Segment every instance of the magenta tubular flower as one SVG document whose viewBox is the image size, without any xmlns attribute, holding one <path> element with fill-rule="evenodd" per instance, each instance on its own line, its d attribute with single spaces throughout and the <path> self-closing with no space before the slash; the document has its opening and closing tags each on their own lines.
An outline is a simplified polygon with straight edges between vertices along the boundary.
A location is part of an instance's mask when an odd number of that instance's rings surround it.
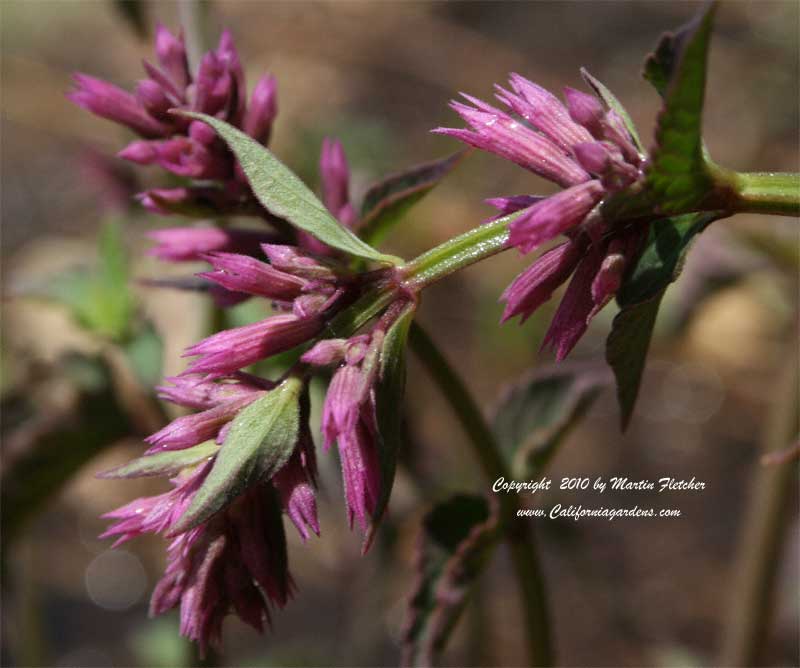
<svg viewBox="0 0 800 668">
<path fill-rule="evenodd" d="M 194 495 L 206 477 L 211 467 L 210 462 L 193 470 L 185 471 L 171 481 L 174 487 L 171 491 L 154 497 L 139 498 L 115 510 L 105 514 L 102 518 L 111 519 L 115 521 L 100 537 L 117 537 L 113 548 L 145 533 L 163 533 L 169 530 L 186 510 Z"/>
<path fill-rule="evenodd" d="M 317 471 L 313 440 L 309 431 L 305 430 L 302 435 L 299 443 L 295 451 L 285 466 L 277 472 L 272 481 L 280 496 L 282 504 L 288 516 L 295 526 L 302 539 L 307 540 L 311 532 L 319 535 L 320 531 L 317 513 L 315 488 Z"/>
<path fill-rule="evenodd" d="M 253 90 L 250 103 L 247 110 L 242 128 L 244 132 L 263 144 L 268 144 L 273 123 L 277 114 L 277 84 L 274 76 L 266 75 L 259 80 Z"/>
<path fill-rule="evenodd" d="M 209 337 L 187 349 L 183 356 L 199 356 L 189 366 L 186 373 L 203 373 L 218 376 L 225 376 L 270 356 L 286 351 L 314 338 L 324 327 L 325 320 L 317 314 L 304 318 L 291 314 L 280 314 L 252 324 L 223 331 Z"/>
<path fill-rule="evenodd" d="M 350 171 L 342 143 L 337 140 L 325 138 L 323 142 L 320 161 L 320 172 L 322 184 L 323 202 L 330 212 L 346 227 L 352 227 L 356 219 L 356 215 L 350 200 L 349 189 Z"/>
<path fill-rule="evenodd" d="M 374 390 L 378 369 L 378 358 L 385 332 L 383 324 L 379 324 L 367 335 L 356 336 L 346 341 L 336 340 L 320 342 L 303 356 L 302 360 L 310 364 L 325 365 L 340 364 L 330 383 L 323 408 L 322 427 L 325 448 L 329 449 L 336 440 L 340 457 L 349 521 L 352 528 L 354 518 L 365 533 L 380 497 L 380 469 L 377 451 L 377 429 Z"/>
<path fill-rule="evenodd" d="M 309 286 L 309 281 L 277 269 L 250 256 L 231 253 L 212 253 L 201 256 L 213 266 L 214 271 L 197 274 L 214 282 L 228 290 L 242 292 L 281 302 L 291 302 L 302 294 Z"/>
<path fill-rule="evenodd" d="M 216 187 L 196 186 L 168 191 L 158 189 L 141 193 L 139 197 L 148 210 L 162 214 L 187 211 L 195 207 L 210 208 L 219 214 L 230 214 L 245 209 L 268 215 L 253 197 L 229 150 L 208 126 L 171 113 L 170 109 L 182 109 L 210 114 L 229 122 L 264 144 L 268 141 L 277 109 L 275 80 L 267 75 L 258 81 L 248 106 L 244 72 L 230 33 L 224 31 L 216 49 L 203 55 L 196 76 L 189 71 L 184 40 L 160 25 L 156 28 L 155 48 L 158 64 L 144 63 L 147 78 L 137 84 L 135 94 L 128 93 L 111 84 L 83 74 L 74 75 L 75 88 L 68 96 L 73 102 L 97 115 L 125 126 L 141 137 L 119 152 L 119 157 L 141 165 L 156 165 L 179 176 L 195 180 L 215 182 Z"/>
<path fill-rule="evenodd" d="M 161 229 L 148 232 L 147 236 L 158 243 L 147 252 L 161 259 L 172 261 L 196 261 L 213 252 L 225 252 L 257 255 L 262 244 L 275 240 L 273 235 L 267 232 L 226 228 L 202 227 L 179 227 Z"/>
<path fill-rule="evenodd" d="M 574 274 L 543 342 L 555 348 L 557 360 L 563 359 L 580 339 L 590 321 L 618 290 L 625 270 L 639 255 L 648 226 L 644 222 L 634 229 L 616 229 L 612 223 L 603 219 L 601 206 L 608 196 L 642 181 L 645 156 L 640 154 L 619 113 L 606 109 L 597 97 L 569 88 L 565 90 L 566 106 L 553 94 L 515 73 L 510 76 L 511 91 L 498 87 L 497 99 L 522 120 L 467 95 L 472 107 L 454 101 L 451 106 L 469 124 L 470 129 L 437 128 L 433 132 L 454 137 L 470 145 L 497 154 L 566 189 L 545 199 L 526 195 L 488 199 L 501 215 L 521 212 L 509 225 L 509 244 L 528 254 L 561 234 L 570 240 L 543 254 L 513 281 L 501 298 L 506 304 L 503 321 L 518 315 L 524 321 Z"/>
<path fill-rule="evenodd" d="M 504 292 L 501 299 L 507 304 L 502 317 L 502 322 L 519 315 L 523 323 L 540 306 L 551 298 L 553 292 L 568 279 L 575 269 L 586 247 L 579 241 L 570 240 L 557 246 L 543 254 L 539 259 L 519 275 Z"/>
<path fill-rule="evenodd" d="M 233 419 L 240 410 L 252 402 L 259 396 L 258 391 L 244 396 L 221 402 L 212 408 L 178 418 L 162 429 L 145 439 L 152 447 L 144 454 L 151 454 L 162 451 L 185 449 L 207 440 L 216 438 L 223 427 Z"/>
<path fill-rule="evenodd" d="M 158 396 L 180 406 L 197 410 L 207 410 L 225 402 L 251 397 L 255 398 L 261 391 L 273 389 L 276 384 L 248 374 L 240 373 L 233 376 L 234 382 L 213 382 L 200 375 L 194 376 L 188 374 L 165 379 L 171 384 L 157 387 Z"/>
</svg>

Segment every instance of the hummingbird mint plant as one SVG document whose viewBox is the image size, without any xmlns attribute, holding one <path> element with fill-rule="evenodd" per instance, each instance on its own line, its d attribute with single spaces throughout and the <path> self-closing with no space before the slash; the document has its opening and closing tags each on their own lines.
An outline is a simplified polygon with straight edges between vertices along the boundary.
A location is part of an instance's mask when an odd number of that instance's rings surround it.
<svg viewBox="0 0 800 668">
<path fill-rule="evenodd" d="M 166 571 L 151 596 L 152 615 L 180 607 L 181 632 L 205 648 L 220 645 L 223 619 L 231 613 L 261 631 L 303 584 L 292 579 L 282 516 L 286 515 L 304 541 L 322 531 L 317 513 L 317 460 L 336 448 L 341 466 L 347 524 L 359 527 L 367 551 L 388 508 L 401 442 L 407 347 L 415 352 L 452 405 L 489 479 L 539 475 L 563 436 L 605 384 L 605 374 L 564 371 L 536 390 L 554 407 L 550 435 L 539 449 L 523 451 L 524 438 L 511 438 L 501 419 L 491 426 L 445 358 L 415 320 L 426 287 L 467 266 L 506 250 L 533 258 L 499 298 L 506 304 L 502 320 L 525 319 L 567 284 L 541 345 L 553 347 L 559 362 L 569 354 L 599 311 L 615 298 L 620 307 L 607 338 L 606 358 L 615 378 L 623 429 L 633 410 L 660 301 L 679 273 L 691 241 L 714 221 L 742 212 L 800 215 L 800 177 L 795 174 L 738 174 L 712 162 L 701 136 L 707 56 L 716 6 L 708 5 L 690 24 L 663 38 L 645 64 L 644 75 L 663 99 L 652 140 L 643 140 L 618 98 L 584 69 L 585 91 L 565 87 L 562 98 L 517 73 L 494 92 L 501 108 L 470 95 L 450 105 L 469 127 L 432 130 L 507 160 L 563 188 L 554 195 L 486 193 L 499 214 L 409 261 L 378 248 L 388 229 L 403 222 L 403 213 L 461 163 L 469 151 L 396 173 L 371 187 L 360 204 L 351 199 L 349 165 L 341 142 L 326 138 L 320 151 L 321 197 L 313 192 L 267 148 L 277 110 L 277 84 L 272 75 L 262 76 L 248 94 L 242 63 L 229 32 L 191 69 L 183 36 L 159 25 L 156 30 L 156 64 L 145 63 L 146 75 L 132 94 L 88 75 L 76 75 L 71 100 L 94 114 L 125 126 L 138 135 L 118 156 L 137 165 L 161 167 L 180 181 L 139 193 L 139 203 L 154 214 L 210 220 L 151 231 L 154 255 L 169 262 L 206 262 L 205 272 L 166 284 L 202 286 L 221 308 L 249 299 L 264 300 L 273 310 L 268 318 L 238 327 L 223 326 L 185 350 L 186 370 L 158 388 L 159 397 L 191 411 L 150 435 L 143 456 L 103 477 L 166 476 L 172 489 L 158 496 L 138 499 L 106 515 L 116 545 L 148 532 L 168 539 Z M 419 577 L 408 608 L 403 662 L 425 666 L 436 660 L 467 601 L 469 589 L 500 541 L 507 541 L 519 582 L 532 665 L 553 663 L 545 591 L 530 527 L 515 518 L 520 503 L 514 494 L 492 498 L 458 494 L 426 515 L 420 544 Z M 316 376 L 327 382 L 319 434 L 311 433 L 309 381 Z M 519 397 L 510 397 L 523 422 L 528 418 Z M 256 219 L 261 227 L 244 227 L 232 217 Z M 263 361 L 270 360 L 274 375 L 265 378 Z"/>
</svg>

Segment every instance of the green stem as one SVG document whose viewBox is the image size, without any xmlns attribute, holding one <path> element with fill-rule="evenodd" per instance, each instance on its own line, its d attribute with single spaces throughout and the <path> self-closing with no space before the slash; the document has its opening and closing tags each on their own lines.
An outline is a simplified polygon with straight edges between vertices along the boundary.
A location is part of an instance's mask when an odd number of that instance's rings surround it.
<svg viewBox="0 0 800 668">
<path fill-rule="evenodd" d="M 522 213 L 515 213 L 477 227 L 449 240 L 419 256 L 400 269 L 408 288 L 417 291 L 460 269 L 496 254 L 508 248 L 508 224 Z"/>
<path fill-rule="evenodd" d="M 756 213 L 787 216 L 800 216 L 800 174 L 771 172 L 753 173 L 741 173 L 729 170 L 717 165 L 710 165 L 710 172 L 723 197 L 725 208 L 734 213 Z"/>
<path fill-rule="evenodd" d="M 510 550 L 513 565 L 517 578 L 524 612 L 527 641 L 532 666 L 553 666 L 546 595 L 533 533 L 528 523 L 519 521 L 517 515 L 520 505 L 517 495 L 499 495 L 501 518 Z M 500 477 L 511 478 L 510 474 L 493 435 L 482 414 L 466 386 L 425 331 L 415 323 L 411 327 L 409 343 L 423 362 L 457 417 L 467 435 L 486 477 L 492 482 Z"/>
</svg>

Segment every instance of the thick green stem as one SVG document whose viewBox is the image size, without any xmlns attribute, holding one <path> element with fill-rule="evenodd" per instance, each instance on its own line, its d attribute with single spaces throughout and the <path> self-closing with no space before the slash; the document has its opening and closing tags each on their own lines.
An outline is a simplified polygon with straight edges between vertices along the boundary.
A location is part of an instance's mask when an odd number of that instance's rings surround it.
<svg viewBox="0 0 800 668">
<path fill-rule="evenodd" d="M 736 206 L 736 212 L 759 213 L 790 216 L 800 216 L 800 174 L 772 173 L 741 173 L 736 175 L 738 184 Z"/>
<path fill-rule="evenodd" d="M 732 667 L 761 665 L 759 659 L 764 646 L 772 615 L 775 584 L 782 546 L 785 542 L 789 506 L 797 471 L 797 463 L 791 459 L 782 463 L 762 466 L 755 475 L 740 541 L 729 612 L 723 635 L 723 646 L 719 664 Z M 797 438 L 800 400 L 797 355 L 788 355 L 785 376 L 775 395 L 775 403 L 765 427 L 763 447 L 764 455 L 783 450 Z"/>
<path fill-rule="evenodd" d="M 517 495 L 499 495 L 501 516 L 519 586 L 525 620 L 531 666 L 553 666 L 549 620 L 544 583 L 541 573 L 533 533 L 528 523 L 519 521 L 517 511 L 520 507 Z M 493 435 L 468 389 L 424 330 L 415 323 L 410 331 L 410 345 L 423 362 L 444 396 L 449 403 L 467 435 L 486 477 L 492 482 L 500 477 L 511 478 L 510 474 Z"/>
<path fill-rule="evenodd" d="M 725 208 L 733 213 L 757 213 L 787 216 L 800 216 L 800 174 L 771 172 L 753 173 L 741 173 L 726 169 L 712 163 L 709 168 Z"/>
</svg>

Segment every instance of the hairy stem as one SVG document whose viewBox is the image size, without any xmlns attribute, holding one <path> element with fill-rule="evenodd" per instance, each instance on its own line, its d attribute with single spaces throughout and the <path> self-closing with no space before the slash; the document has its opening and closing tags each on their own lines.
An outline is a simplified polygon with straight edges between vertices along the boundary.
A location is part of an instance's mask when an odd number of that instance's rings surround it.
<svg viewBox="0 0 800 668">
<path fill-rule="evenodd" d="M 789 506 L 798 464 L 790 459 L 778 464 L 762 465 L 755 475 L 744 522 L 734 575 L 736 585 L 732 592 L 731 605 L 723 636 L 723 645 L 719 665 L 730 666 L 747 666 L 760 665 L 759 658 L 764 646 L 773 608 L 774 589 L 782 547 L 785 541 Z M 762 450 L 764 454 L 781 451 L 797 438 L 800 400 L 798 389 L 798 360 L 796 355 L 788 355 L 785 375 L 775 395 L 776 400 L 766 423 Z"/>
<path fill-rule="evenodd" d="M 417 291 L 465 267 L 496 254 L 508 248 L 508 226 L 511 221 L 520 216 L 518 212 L 479 226 L 449 240 L 419 256 L 400 269 L 409 289 Z"/>
<path fill-rule="evenodd" d="M 520 507 L 517 495 L 499 495 L 501 518 L 518 582 L 525 620 L 526 636 L 531 666 L 549 666 L 553 665 L 546 595 L 533 533 L 529 524 L 518 520 L 516 514 Z M 484 419 L 481 411 L 466 386 L 425 331 L 414 322 L 410 332 L 410 345 L 426 367 L 451 407 L 464 430 L 486 476 L 491 482 L 500 477 L 511 478 L 505 462 L 501 455 L 493 434 Z"/>
</svg>

